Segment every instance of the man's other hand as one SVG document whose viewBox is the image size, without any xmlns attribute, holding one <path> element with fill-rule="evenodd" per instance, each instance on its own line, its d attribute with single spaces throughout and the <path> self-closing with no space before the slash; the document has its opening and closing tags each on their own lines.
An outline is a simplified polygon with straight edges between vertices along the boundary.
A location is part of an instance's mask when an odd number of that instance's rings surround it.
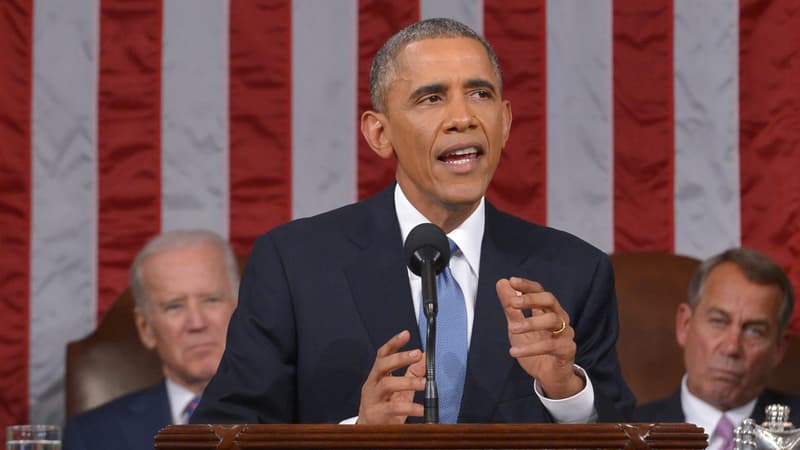
<svg viewBox="0 0 800 450">
<path fill-rule="evenodd" d="M 410 333 L 405 330 L 393 337 L 378 349 L 375 362 L 361 390 L 361 399 L 357 424 L 392 424 L 405 423 L 407 416 L 423 416 L 424 410 L 423 405 L 412 402 L 415 391 L 422 391 L 425 387 L 425 364 L 424 353 L 418 349 L 401 352 L 397 351 L 410 341 Z M 393 376 L 392 372 L 407 366 L 405 376 Z"/>
</svg>

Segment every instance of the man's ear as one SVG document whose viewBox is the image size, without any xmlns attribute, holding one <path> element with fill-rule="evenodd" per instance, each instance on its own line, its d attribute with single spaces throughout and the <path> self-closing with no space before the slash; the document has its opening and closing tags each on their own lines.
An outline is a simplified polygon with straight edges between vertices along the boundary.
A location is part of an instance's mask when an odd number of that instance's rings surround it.
<svg viewBox="0 0 800 450">
<path fill-rule="evenodd" d="M 675 331 L 676 339 L 681 348 L 684 348 L 688 333 L 693 312 L 691 306 L 686 302 L 680 304 L 676 313 Z"/>
<path fill-rule="evenodd" d="M 509 100 L 503 100 L 504 109 L 502 113 L 503 127 L 504 133 L 502 147 L 500 148 L 505 148 L 506 143 L 509 138 L 513 116 Z"/>
<path fill-rule="evenodd" d="M 153 350 L 156 346 L 156 339 L 152 327 L 147 320 L 142 311 L 137 307 L 134 308 L 135 322 L 140 340 L 147 350 Z"/>
<path fill-rule="evenodd" d="M 387 126 L 387 120 L 384 114 L 373 111 L 366 111 L 362 114 L 360 127 L 362 134 L 368 144 L 375 153 L 382 158 L 386 159 L 392 157 L 394 153 L 391 138 L 390 131 Z"/>
</svg>

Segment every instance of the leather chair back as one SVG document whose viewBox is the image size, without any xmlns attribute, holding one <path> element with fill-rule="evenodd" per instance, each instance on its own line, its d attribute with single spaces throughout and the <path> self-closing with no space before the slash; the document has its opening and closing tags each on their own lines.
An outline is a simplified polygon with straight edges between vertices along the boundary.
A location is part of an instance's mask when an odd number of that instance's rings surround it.
<svg viewBox="0 0 800 450">
<path fill-rule="evenodd" d="M 134 320 L 134 302 L 130 289 L 126 289 L 115 301 L 93 333 L 82 340 L 70 342 L 67 346 L 66 379 L 66 399 L 67 417 L 80 413 L 128 393 L 155 384 L 161 380 L 163 376 L 159 358 L 155 351 L 149 351 L 140 342 Z"/>
<path fill-rule="evenodd" d="M 648 253 L 617 253 L 610 256 L 614 270 L 620 326 L 620 333 L 617 343 L 617 350 L 624 378 L 636 397 L 638 405 L 671 395 L 678 388 L 684 369 L 682 352 L 675 339 L 675 315 L 678 305 L 685 300 L 691 274 L 699 264 L 699 260 L 671 254 L 646 252 Z"/>
</svg>

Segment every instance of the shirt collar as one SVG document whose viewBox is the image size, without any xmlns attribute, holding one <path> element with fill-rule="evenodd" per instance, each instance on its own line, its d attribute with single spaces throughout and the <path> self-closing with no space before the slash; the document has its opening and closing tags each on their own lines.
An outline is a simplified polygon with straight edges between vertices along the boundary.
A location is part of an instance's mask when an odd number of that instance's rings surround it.
<svg viewBox="0 0 800 450">
<path fill-rule="evenodd" d="M 744 419 L 750 417 L 753 411 L 757 399 L 754 399 L 742 406 L 729 410 L 723 412 L 691 393 L 688 388 L 687 383 L 687 375 L 684 375 L 681 382 L 681 402 L 685 417 L 687 422 L 694 423 L 703 428 L 710 436 L 714 431 L 719 420 L 723 414 L 727 416 L 735 426 L 740 425 Z"/>
<path fill-rule="evenodd" d="M 475 277 L 479 274 L 482 241 L 485 223 L 485 201 L 482 197 L 478 206 L 472 214 L 461 224 L 446 236 L 455 242 L 472 270 Z M 394 195 L 396 212 L 404 243 L 412 228 L 420 224 L 431 222 L 411 204 L 398 184 L 396 184 Z"/>
<path fill-rule="evenodd" d="M 166 387 L 168 399 L 170 404 L 170 408 L 172 419 L 172 423 L 179 424 L 183 421 L 183 412 L 186 406 L 192 399 L 195 395 L 192 391 L 168 378 L 166 378 Z"/>
</svg>

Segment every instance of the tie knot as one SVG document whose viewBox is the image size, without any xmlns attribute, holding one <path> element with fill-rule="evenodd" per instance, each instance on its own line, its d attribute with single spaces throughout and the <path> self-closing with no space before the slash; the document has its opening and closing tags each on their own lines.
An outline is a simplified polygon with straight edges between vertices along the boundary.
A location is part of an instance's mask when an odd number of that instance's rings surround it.
<svg viewBox="0 0 800 450">
<path fill-rule="evenodd" d="M 200 400 L 200 396 L 194 396 L 186 405 L 183 411 L 183 414 L 187 423 L 188 421 L 196 409 L 199 404 Z"/>
<path fill-rule="evenodd" d="M 733 435 L 733 431 L 734 427 L 732 422 L 727 416 L 723 414 L 719 420 L 714 431 L 715 435 L 726 438 Z"/>
<path fill-rule="evenodd" d="M 458 246 L 452 239 L 448 238 L 448 239 L 450 250 L 451 257 L 453 256 L 460 250 Z"/>
</svg>

